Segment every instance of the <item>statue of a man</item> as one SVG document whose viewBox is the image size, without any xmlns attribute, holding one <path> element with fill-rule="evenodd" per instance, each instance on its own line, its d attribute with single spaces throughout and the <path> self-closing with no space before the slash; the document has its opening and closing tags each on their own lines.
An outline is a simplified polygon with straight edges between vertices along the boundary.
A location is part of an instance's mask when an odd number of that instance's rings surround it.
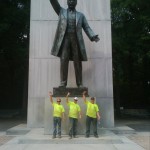
<svg viewBox="0 0 150 150">
<path fill-rule="evenodd" d="M 50 0 L 50 2 L 53 8 L 59 17 L 57 29 L 53 45 L 51 52 L 51 54 L 55 56 L 60 57 L 60 76 L 61 82 L 59 87 L 66 87 L 67 85 L 68 71 L 69 60 L 73 61 L 74 63 L 75 73 L 76 79 L 76 83 L 78 87 L 82 87 L 82 61 L 87 61 L 87 58 L 85 46 L 82 33 L 82 27 L 91 41 L 95 41 L 95 42 L 99 41 L 99 37 L 95 34 L 89 26 L 87 21 L 84 15 L 80 12 L 76 11 L 77 0 L 67 0 L 68 8 L 69 9 L 65 9 L 61 7 L 57 0 Z"/>
</svg>

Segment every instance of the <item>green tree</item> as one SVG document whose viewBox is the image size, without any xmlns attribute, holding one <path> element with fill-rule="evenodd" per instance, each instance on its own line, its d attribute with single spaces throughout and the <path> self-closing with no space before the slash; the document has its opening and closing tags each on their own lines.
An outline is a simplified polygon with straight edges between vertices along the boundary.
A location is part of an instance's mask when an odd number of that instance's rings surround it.
<svg viewBox="0 0 150 150">
<path fill-rule="evenodd" d="M 27 87 L 28 64 L 29 42 L 29 28 L 30 0 L 0 0 L 0 43 L 1 41 L 0 48 L 0 96 L 1 102 L 0 109 L 15 109 L 22 108 L 23 106 L 24 98 L 27 98 L 27 92 L 25 92 Z"/>
<path fill-rule="evenodd" d="M 112 14 L 112 37 L 113 57 L 114 79 L 114 94 L 116 106 L 120 107 L 121 106 L 128 108 L 148 108 L 150 105 L 148 106 L 150 99 L 149 91 L 150 89 L 149 80 L 150 82 L 150 69 L 149 71 L 150 63 L 150 9 L 150 5 L 149 0 L 123 0 L 125 1 L 119 0 L 111 0 Z"/>
</svg>

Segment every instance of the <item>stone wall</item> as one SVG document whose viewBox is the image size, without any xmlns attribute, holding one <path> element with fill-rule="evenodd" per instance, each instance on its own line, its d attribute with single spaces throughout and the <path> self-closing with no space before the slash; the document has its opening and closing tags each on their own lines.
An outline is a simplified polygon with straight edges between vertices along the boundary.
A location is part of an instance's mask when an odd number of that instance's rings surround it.
<svg viewBox="0 0 150 150">
<path fill-rule="evenodd" d="M 48 95 L 48 91 L 53 89 L 53 87 L 59 86 L 60 80 L 60 63 L 59 58 L 50 55 L 50 53 L 56 29 L 58 18 L 50 4 L 49 0 L 31 0 L 31 9 L 30 32 L 30 39 L 29 74 L 28 113 L 28 127 L 44 127 L 45 99 Z M 83 85 L 89 88 L 89 96 L 94 96 L 97 98 L 97 102 L 100 106 L 102 120 L 101 120 L 103 127 L 110 127 L 114 126 L 114 112 L 113 101 L 112 66 L 112 58 L 111 35 L 110 5 L 110 0 L 78 0 L 78 4 L 76 9 L 84 13 L 91 27 L 95 33 L 99 35 L 100 39 L 99 43 L 91 42 L 83 32 L 87 52 L 88 60 L 87 62 L 83 62 Z M 68 87 L 76 87 L 73 63 L 71 61 L 69 66 L 68 83 Z M 59 0 L 60 5 L 67 9 L 66 0 Z"/>
</svg>

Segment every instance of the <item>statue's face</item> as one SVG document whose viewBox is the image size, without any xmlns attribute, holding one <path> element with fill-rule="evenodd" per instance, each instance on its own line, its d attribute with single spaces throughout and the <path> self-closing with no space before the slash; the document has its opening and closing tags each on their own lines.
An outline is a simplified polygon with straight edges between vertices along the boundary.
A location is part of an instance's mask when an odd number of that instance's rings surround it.
<svg viewBox="0 0 150 150">
<path fill-rule="evenodd" d="M 75 9 L 75 8 L 77 4 L 77 0 L 67 0 L 67 2 L 69 9 Z"/>
</svg>

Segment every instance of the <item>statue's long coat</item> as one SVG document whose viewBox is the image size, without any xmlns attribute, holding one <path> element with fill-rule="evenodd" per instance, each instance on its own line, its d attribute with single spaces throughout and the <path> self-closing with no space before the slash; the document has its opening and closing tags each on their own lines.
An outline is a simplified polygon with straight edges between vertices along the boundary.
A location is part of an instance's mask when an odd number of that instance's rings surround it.
<svg viewBox="0 0 150 150">
<path fill-rule="evenodd" d="M 52 55 L 60 57 L 59 55 L 61 50 L 61 47 L 67 27 L 67 12 L 68 10 L 61 7 L 57 1 L 58 0 L 50 0 L 51 3 L 54 9 L 59 16 L 58 24 L 57 28 L 53 45 L 51 52 Z M 82 28 L 83 28 L 85 32 L 91 41 L 91 38 L 95 35 L 91 28 L 90 28 L 86 19 L 84 15 L 81 13 L 77 11 L 76 12 L 76 27 L 77 41 L 78 43 L 81 56 L 81 61 L 87 61 L 87 58 L 85 46 L 82 33 Z M 71 58 L 70 59 L 71 61 Z"/>
</svg>

